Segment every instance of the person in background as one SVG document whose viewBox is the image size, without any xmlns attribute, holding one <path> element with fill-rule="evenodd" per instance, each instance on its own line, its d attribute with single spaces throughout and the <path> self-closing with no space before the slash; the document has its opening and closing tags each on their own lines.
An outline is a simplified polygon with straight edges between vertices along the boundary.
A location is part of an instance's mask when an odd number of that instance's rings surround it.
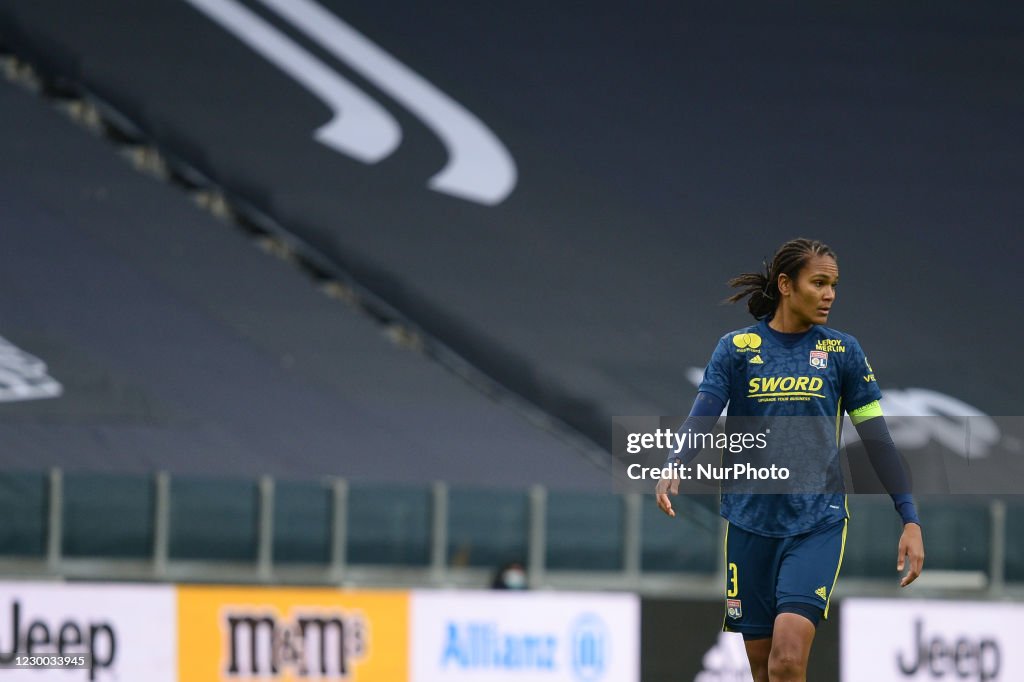
<svg viewBox="0 0 1024 682">
<path fill-rule="evenodd" d="M 498 567 L 492 579 L 491 588 L 499 590 L 526 590 L 528 587 L 527 574 L 524 565 L 519 561 L 510 561 Z"/>
</svg>

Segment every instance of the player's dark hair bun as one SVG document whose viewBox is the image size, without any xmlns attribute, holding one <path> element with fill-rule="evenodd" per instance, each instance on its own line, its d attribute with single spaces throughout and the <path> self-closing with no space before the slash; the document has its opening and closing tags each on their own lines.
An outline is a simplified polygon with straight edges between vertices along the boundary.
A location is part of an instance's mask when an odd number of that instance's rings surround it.
<svg viewBox="0 0 1024 682">
<path fill-rule="evenodd" d="M 741 290 L 725 300 L 729 303 L 734 303 L 748 297 L 748 310 L 755 319 L 764 319 L 774 312 L 781 298 L 778 287 L 779 275 L 784 274 L 795 280 L 799 272 L 810 258 L 818 255 L 836 257 L 835 252 L 822 242 L 799 237 L 789 241 L 780 246 L 770 264 L 766 259 L 763 263 L 764 271 L 743 273 L 727 281 L 730 286 Z"/>
</svg>

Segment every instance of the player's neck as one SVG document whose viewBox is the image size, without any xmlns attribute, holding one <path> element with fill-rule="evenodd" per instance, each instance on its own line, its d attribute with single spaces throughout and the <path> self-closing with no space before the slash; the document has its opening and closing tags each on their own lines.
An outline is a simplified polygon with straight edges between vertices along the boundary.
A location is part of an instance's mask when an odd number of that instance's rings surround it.
<svg viewBox="0 0 1024 682">
<path fill-rule="evenodd" d="M 768 326 L 775 331 L 787 334 L 797 334 L 807 332 L 814 325 L 808 322 L 800 322 L 794 319 L 795 316 L 785 314 L 785 311 L 780 310 L 768 321 Z"/>
</svg>

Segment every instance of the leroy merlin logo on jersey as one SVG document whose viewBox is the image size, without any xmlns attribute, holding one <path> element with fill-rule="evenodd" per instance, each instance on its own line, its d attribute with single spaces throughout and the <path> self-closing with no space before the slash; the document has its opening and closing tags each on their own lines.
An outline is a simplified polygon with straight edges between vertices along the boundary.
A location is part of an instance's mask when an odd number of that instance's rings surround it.
<svg viewBox="0 0 1024 682">
<path fill-rule="evenodd" d="M 844 353 L 846 350 L 840 339 L 821 339 L 816 342 L 816 350 L 821 351 L 837 353 Z"/>
</svg>

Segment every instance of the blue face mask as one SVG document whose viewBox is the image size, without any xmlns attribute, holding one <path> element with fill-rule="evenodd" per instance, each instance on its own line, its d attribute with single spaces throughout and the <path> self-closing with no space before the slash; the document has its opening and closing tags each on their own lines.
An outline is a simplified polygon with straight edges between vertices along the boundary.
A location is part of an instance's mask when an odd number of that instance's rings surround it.
<svg viewBox="0 0 1024 682">
<path fill-rule="evenodd" d="M 506 569 L 502 574 L 502 581 L 507 589 L 520 590 L 526 589 L 527 585 L 527 579 L 524 571 L 517 568 Z"/>
</svg>

